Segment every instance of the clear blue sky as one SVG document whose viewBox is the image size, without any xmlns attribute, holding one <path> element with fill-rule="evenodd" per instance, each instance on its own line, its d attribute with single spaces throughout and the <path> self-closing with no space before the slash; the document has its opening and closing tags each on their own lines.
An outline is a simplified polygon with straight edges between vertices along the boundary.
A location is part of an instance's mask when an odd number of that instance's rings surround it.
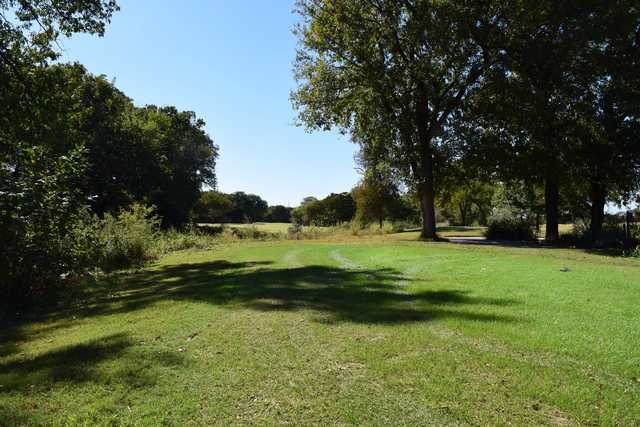
<svg viewBox="0 0 640 427">
<path fill-rule="evenodd" d="M 347 191 L 359 180 L 352 161 L 357 146 L 335 133 L 307 133 L 294 125 L 295 113 L 289 101 L 289 92 L 295 86 L 291 71 L 296 42 L 291 30 L 297 18 L 292 12 L 293 0 L 262 1 L 258 0 L 184 0 L 119 0 L 121 10 L 114 17 L 103 38 L 77 35 L 61 44 L 64 50 L 64 60 L 82 62 L 92 73 L 105 75 L 138 104 L 174 105 L 180 109 L 194 111 L 207 122 L 206 130 L 220 147 L 221 153 L 217 169 L 220 190 L 225 192 L 242 191 L 258 194 L 272 204 L 297 205 L 304 196 L 324 197 L 331 192 Z"/>
</svg>

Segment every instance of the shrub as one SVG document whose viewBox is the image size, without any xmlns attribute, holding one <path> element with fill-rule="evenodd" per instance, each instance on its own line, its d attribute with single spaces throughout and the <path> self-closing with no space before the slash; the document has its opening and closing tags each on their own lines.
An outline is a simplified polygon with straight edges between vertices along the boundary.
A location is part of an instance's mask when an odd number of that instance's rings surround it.
<svg viewBox="0 0 640 427">
<path fill-rule="evenodd" d="M 492 218 L 489 222 L 485 235 L 488 239 L 497 240 L 507 240 L 524 241 L 535 240 L 535 235 L 532 224 L 527 220 L 516 218 Z"/>
<path fill-rule="evenodd" d="M 117 215 L 107 214 L 102 217 L 85 215 L 74 229 L 72 241 L 73 252 L 85 267 L 98 267 L 107 272 L 118 269 L 132 267 L 140 267 L 147 261 L 159 255 L 158 240 L 160 236 L 160 218 L 154 214 L 154 208 L 145 206 L 141 204 L 133 204 L 130 208 L 121 210 Z"/>
<path fill-rule="evenodd" d="M 340 226 L 329 227 L 303 226 L 299 224 L 294 224 L 289 228 L 285 237 L 290 240 L 294 240 L 317 239 L 322 237 L 345 232 L 344 225 Z"/>
<path fill-rule="evenodd" d="M 84 162 L 81 148 L 77 148 L 64 155 L 52 155 L 45 146 L 39 145 L 27 149 L 12 157 L 13 161 L 23 162 L 17 165 L 0 161 L 0 317 L 9 307 L 13 310 L 41 301 L 47 301 L 76 268 L 76 261 L 70 251 L 70 232 L 77 219 L 77 213 L 85 199 L 79 188 L 77 177 L 82 174 Z"/>
<path fill-rule="evenodd" d="M 576 223 L 571 232 L 561 236 L 561 240 L 565 243 L 570 245 L 588 247 L 595 246 L 601 248 L 615 248 L 620 249 L 637 244 L 638 240 L 632 233 L 632 242 L 627 242 L 624 228 L 620 224 L 608 223 L 603 224 L 601 232 L 597 242 L 593 242 L 590 230 L 588 224 L 582 223 Z"/>
<path fill-rule="evenodd" d="M 295 222 L 297 223 L 294 223 L 290 226 L 288 227 L 287 232 L 288 235 L 291 235 L 299 233 L 303 231 L 303 227 L 302 224 Z"/>
<path fill-rule="evenodd" d="M 276 240 L 285 238 L 286 234 L 282 232 L 277 232 L 263 231 L 254 225 L 243 227 L 225 227 L 221 237 L 225 240 Z"/>
<path fill-rule="evenodd" d="M 193 249 L 210 249 L 214 247 L 219 240 L 218 235 L 223 232 L 223 227 L 200 227 L 192 226 L 182 231 L 179 231 L 175 229 L 171 229 L 163 232 L 157 241 L 156 250 L 157 254 L 162 254 L 180 250 Z"/>
<path fill-rule="evenodd" d="M 159 236 L 160 218 L 154 214 L 154 208 L 135 203 L 130 209 L 121 210 L 116 217 L 107 213 L 102 221 L 102 226 L 98 238 L 102 250 L 101 267 L 106 271 L 123 268 L 142 266 L 147 261 L 154 258 L 159 254 L 154 249 Z"/>
</svg>

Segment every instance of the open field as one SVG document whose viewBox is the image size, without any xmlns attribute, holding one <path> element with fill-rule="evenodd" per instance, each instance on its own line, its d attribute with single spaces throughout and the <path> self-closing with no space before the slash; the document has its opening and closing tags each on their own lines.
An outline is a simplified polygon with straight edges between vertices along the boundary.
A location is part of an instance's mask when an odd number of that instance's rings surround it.
<svg viewBox="0 0 640 427">
<path fill-rule="evenodd" d="M 487 227 L 476 226 L 438 226 L 438 233 L 443 237 L 482 237 Z M 224 224 L 225 227 L 232 228 L 247 228 L 254 227 L 259 231 L 273 233 L 287 233 L 289 229 L 294 224 L 290 223 L 271 223 L 259 222 L 254 224 L 234 223 L 230 223 Z M 406 232 L 411 233 L 411 238 L 415 236 L 419 235 L 419 229 L 411 229 Z M 216 227 L 223 226 L 223 224 L 199 224 L 205 226 L 211 226 Z M 313 229 L 322 230 L 331 228 L 329 227 L 318 227 L 314 226 Z M 351 230 L 345 229 L 343 234 L 349 234 Z M 372 230 L 376 230 L 376 225 L 371 225 Z"/>
<path fill-rule="evenodd" d="M 243 228 L 254 227 L 258 230 L 263 232 L 274 233 L 286 233 L 292 225 L 291 223 L 273 223 L 260 222 L 251 224 L 237 223 L 232 223 L 224 224 L 224 226 L 231 228 Z M 214 226 L 220 226 L 223 224 L 214 224 Z"/>
<path fill-rule="evenodd" d="M 452 226 L 442 225 L 438 227 L 438 234 L 442 237 L 446 238 L 451 237 L 483 237 L 487 227 L 477 226 Z M 268 223 L 261 222 L 250 224 L 234 223 L 224 224 L 228 228 L 243 228 L 254 227 L 259 231 L 271 233 L 286 233 L 292 225 L 291 223 Z M 572 231 L 574 225 L 570 224 L 560 224 L 560 233 L 565 234 Z M 419 235 L 419 229 L 406 230 L 411 233 L 405 237 L 412 239 Z M 541 237 L 544 237 L 544 225 L 541 226 Z M 322 231 L 323 227 L 314 227 L 314 228 Z M 222 224 L 209 224 L 213 226 L 221 226 Z M 345 234 L 348 234 L 349 230 L 345 230 Z"/>
<path fill-rule="evenodd" d="M 522 249 L 399 241 L 395 235 L 337 242 L 317 241 L 237 243 L 214 251 L 177 251 L 138 273 L 118 274 L 92 286 L 91 293 L 68 310 L 3 328 L 0 350 L 0 425 L 33 424 L 142 424 L 146 425 L 229 424 L 517 425 L 638 425 L 640 416 L 640 262 L 558 249 Z"/>
</svg>

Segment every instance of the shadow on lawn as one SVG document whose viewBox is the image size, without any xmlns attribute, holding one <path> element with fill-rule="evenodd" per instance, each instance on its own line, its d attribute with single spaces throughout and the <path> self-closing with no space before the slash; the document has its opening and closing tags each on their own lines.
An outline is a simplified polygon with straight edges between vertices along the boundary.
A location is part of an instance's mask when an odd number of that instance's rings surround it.
<svg viewBox="0 0 640 427">
<path fill-rule="evenodd" d="M 265 311 L 285 311 L 308 310 L 317 315 L 320 322 L 350 322 L 380 324 L 393 324 L 451 318 L 473 321 L 504 322 L 519 321 L 515 317 L 492 313 L 492 308 L 516 304 L 515 300 L 473 297 L 468 292 L 436 289 L 413 293 L 406 291 L 411 281 L 391 269 L 353 270 L 324 266 L 310 266 L 286 269 L 276 268 L 265 262 L 235 263 L 218 261 L 162 267 L 129 275 L 111 276 L 119 279 L 114 283 L 106 283 L 94 294 L 94 298 L 80 310 L 61 312 L 48 316 L 53 328 L 71 321 L 72 316 L 87 317 L 135 311 L 164 300 L 185 300 Z M 158 376 L 156 370 L 165 367 L 174 368 L 187 362 L 175 352 L 149 352 L 142 343 L 136 343 L 126 334 L 114 334 L 105 337 L 52 350 L 26 360 L 15 356 L 0 364 L 1 394 L 17 392 L 46 392 L 56 385 L 71 386 L 84 383 L 122 385 L 127 389 L 151 386 Z M 13 425 L 22 423 L 19 412 L 0 410 L 0 425 Z M 9 339 L 4 356 L 20 351 Z M 17 327 L 14 337 L 18 336 L 21 328 Z"/>
<path fill-rule="evenodd" d="M 147 368 L 155 364 L 163 366 L 175 367 L 184 363 L 182 357 L 176 353 L 155 351 L 151 354 L 133 342 L 127 334 L 114 334 L 77 344 L 56 349 L 39 355 L 31 359 L 10 361 L 0 364 L 0 376 L 1 380 L 0 394 L 28 389 L 32 392 L 42 392 L 57 384 L 101 383 L 113 385 L 117 383 L 125 384 L 128 388 L 146 387 L 155 383 L 155 376 L 149 373 Z M 103 374 L 98 367 L 110 361 L 117 363 L 116 373 Z M 0 412 L 0 425 L 13 425 L 6 422 L 12 414 Z"/>
<path fill-rule="evenodd" d="M 293 268 L 271 268 L 267 262 L 234 263 L 216 261 L 212 262 L 163 267 L 126 277 L 122 282 L 123 288 L 110 296 L 96 300 L 85 309 L 87 316 L 136 310 L 158 301 L 170 299 L 202 301 L 217 305 L 240 306 L 262 311 L 277 310 L 283 311 L 310 310 L 320 314 L 323 322 L 349 321 L 363 323 L 396 323 L 432 320 L 442 318 L 457 318 L 475 321 L 495 321 L 512 322 L 518 320 L 511 316 L 469 311 L 472 306 L 505 306 L 515 304 L 515 300 L 486 298 L 470 296 L 468 292 L 436 289 L 419 292 L 406 292 L 411 281 L 392 269 L 362 270 L 353 270 L 324 266 L 309 266 Z"/>
</svg>

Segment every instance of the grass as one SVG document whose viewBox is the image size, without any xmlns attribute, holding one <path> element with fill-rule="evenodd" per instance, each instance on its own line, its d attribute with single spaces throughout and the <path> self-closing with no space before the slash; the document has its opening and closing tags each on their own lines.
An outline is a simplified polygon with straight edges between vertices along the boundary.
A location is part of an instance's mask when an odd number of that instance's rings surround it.
<svg viewBox="0 0 640 427">
<path fill-rule="evenodd" d="M 451 237 L 483 237 L 487 227 L 479 226 L 439 226 L 437 229 L 439 236 L 444 238 Z"/>
<path fill-rule="evenodd" d="M 441 237 L 482 237 L 486 228 L 481 226 L 438 226 L 438 232 Z M 224 224 L 231 229 L 238 228 L 249 228 L 253 227 L 259 231 L 271 233 L 287 233 L 292 224 L 290 223 L 259 223 L 248 224 L 234 223 Z M 338 234 L 340 238 L 352 233 L 349 227 L 339 232 L 333 227 L 303 227 L 303 229 L 312 229 L 323 230 L 325 229 L 333 234 Z M 409 229 L 408 232 L 411 233 L 411 238 L 418 235 L 419 229 Z M 375 231 L 377 227 L 376 224 L 372 224 L 370 228 Z M 213 224 L 213 226 L 220 226 L 223 224 Z"/>
<path fill-rule="evenodd" d="M 238 223 L 230 223 L 223 225 L 232 229 L 237 228 L 248 228 L 255 227 L 259 231 L 270 233 L 287 233 L 288 229 L 293 225 L 290 223 L 270 223 L 259 222 L 250 224 Z M 223 224 L 214 224 L 214 226 L 220 226 Z"/>
<path fill-rule="evenodd" d="M 112 275 L 91 287 L 89 294 L 70 309 L 3 327 L 0 351 L 0 425 L 35 424 L 136 425 L 234 424 L 509 425 L 637 425 L 640 418 L 640 262 L 565 250 L 489 247 L 402 241 L 395 235 L 331 241 L 285 241 L 236 243 L 214 251 L 186 251 L 173 253 L 142 271 Z"/>
</svg>

